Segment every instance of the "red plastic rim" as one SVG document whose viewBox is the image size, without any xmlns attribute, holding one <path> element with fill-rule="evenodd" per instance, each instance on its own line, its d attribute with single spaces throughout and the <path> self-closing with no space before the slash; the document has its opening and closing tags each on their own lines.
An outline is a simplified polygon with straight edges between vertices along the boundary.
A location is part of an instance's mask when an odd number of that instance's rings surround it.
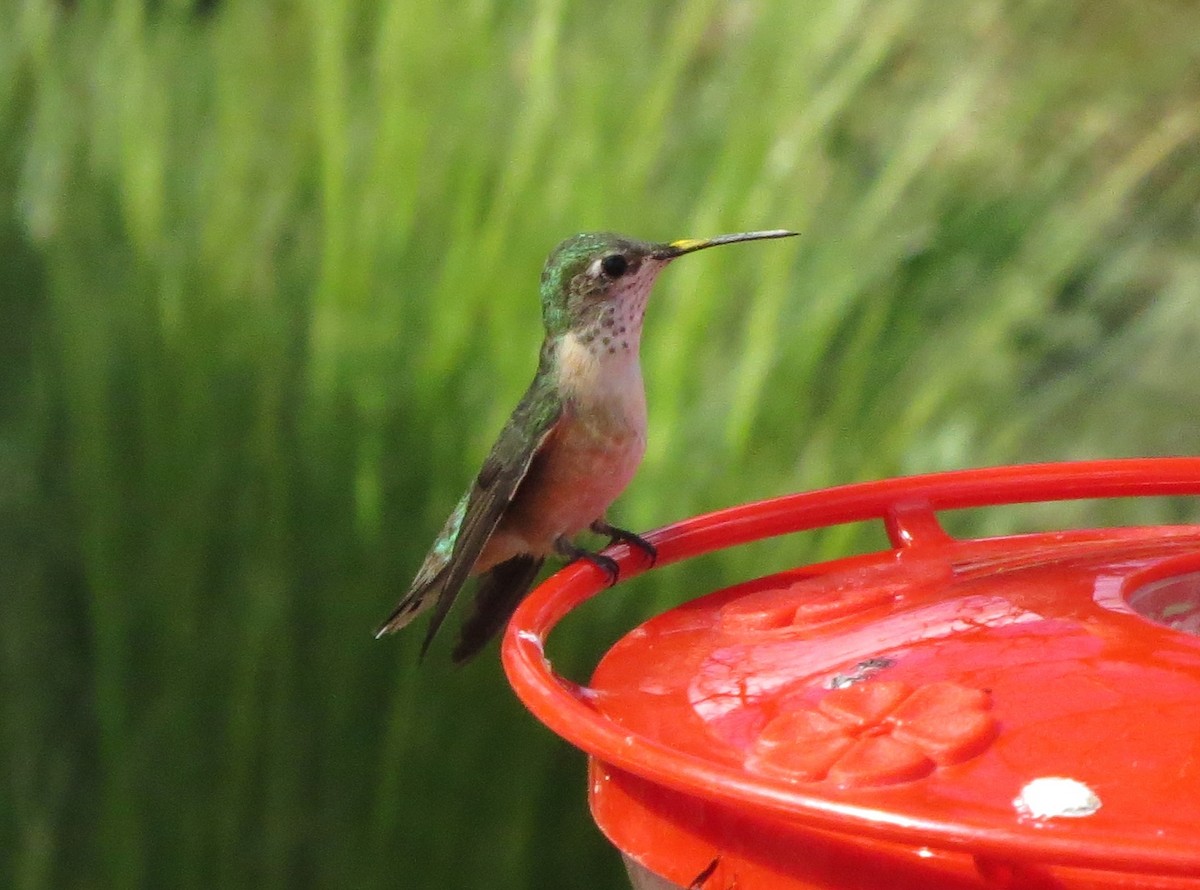
<svg viewBox="0 0 1200 890">
<path fill-rule="evenodd" d="M 518 608 L 505 634 L 501 657 L 511 685 L 528 709 L 551 730 L 595 758 L 662 786 L 765 816 L 805 820 L 811 827 L 908 844 L 935 844 L 943 849 L 1077 866 L 1191 876 L 1200 872 L 1200 845 L 1152 849 L 1133 843 L 1100 849 L 1082 848 L 1064 836 L 1019 834 L 1003 826 L 973 830 L 968 836 L 954 822 L 904 817 L 881 818 L 880 811 L 824 799 L 799 787 L 788 789 L 728 766 L 683 754 L 614 723 L 592 705 L 592 691 L 557 674 L 544 656 L 545 637 L 568 612 L 605 588 L 607 578 L 597 567 L 584 563 L 569 566 L 543 583 Z M 876 519 L 885 522 L 893 547 L 900 550 L 945 534 L 935 520 L 936 511 L 1066 500 L 1200 494 L 1200 458 L 1151 458 L 989 468 L 885 480 L 785 496 L 692 518 L 649 534 L 663 565 L 756 540 L 827 526 Z M 620 544 L 607 552 L 619 562 L 624 578 L 644 570 L 642 557 Z"/>
</svg>

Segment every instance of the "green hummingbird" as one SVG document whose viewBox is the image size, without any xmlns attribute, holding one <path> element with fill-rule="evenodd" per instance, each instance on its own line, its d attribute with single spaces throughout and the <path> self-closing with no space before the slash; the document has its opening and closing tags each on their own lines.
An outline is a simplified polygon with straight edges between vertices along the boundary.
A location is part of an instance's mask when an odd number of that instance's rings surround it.
<svg viewBox="0 0 1200 890">
<path fill-rule="evenodd" d="M 551 253 L 542 272 L 540 291 L 545 333 L 536 374 L 503 429 L 472 484 L 449 517 L 404 596 L 376 633 L 377 638 L 401 629 L 429 607 L 435 608 L 420 651 L 423 656 L 468 577 L 480 576 L 472 612 L 464 621 L 452 660 L 461 664 L 475 655 L 504 626 L 550 554 L 593 561 L 615 582 L 619 568 L 612 558 L 578 547 L 572 539 L 586 529 L 633 545 L 654 561 L 655 548 L 636 534 L 608 524 L 605 511 L 630 482 L 644 455 L 647 420 L 639 351 L 644 312 L 651 287 L 664 266 L 680 256 L 718 245 L 794 236 L 795 231 L 771 230 L 659 243 L 646 242 L 611 233 L 579 234 L 562 242 Z"/>
</svg>

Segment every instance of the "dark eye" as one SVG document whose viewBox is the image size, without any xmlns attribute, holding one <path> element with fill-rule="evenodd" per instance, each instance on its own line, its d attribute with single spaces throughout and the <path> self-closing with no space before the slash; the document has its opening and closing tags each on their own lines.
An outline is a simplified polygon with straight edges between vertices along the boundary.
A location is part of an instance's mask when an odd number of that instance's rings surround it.
<svg viewBox="0 0 1200 890">
<path fill-rule="evenodd" d="M 601 261 L 601 268 L 605 275 L 611 278 L 619 278 L 626 272 L 629 266 L 628 260 L 622 254 L 611 254 L 604 257 Z"/>
</svg>

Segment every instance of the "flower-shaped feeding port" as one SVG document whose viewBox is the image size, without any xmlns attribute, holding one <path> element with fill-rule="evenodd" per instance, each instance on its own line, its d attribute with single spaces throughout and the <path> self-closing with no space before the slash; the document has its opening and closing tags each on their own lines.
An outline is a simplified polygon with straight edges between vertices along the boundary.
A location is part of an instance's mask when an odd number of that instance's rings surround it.
<svg viewBox="0 0 1200 890">
<path fill-rule="evenodd" d="M 950 682 L 933 682 L 914 688 L 900 681 L 868 681 L 829 692 L 814 708 L 798 708 L 776 715 L 761 731 L 746 762 L 747 769 L 778 778 L 801 782 L 830 781 L 841 787 L 867 787 L 893 784 L 921 779 L 938 768 L 961 763 L 982 753 L 997 735 L 997 723 L 992 714 L 989 692 Z"/>
</svg>

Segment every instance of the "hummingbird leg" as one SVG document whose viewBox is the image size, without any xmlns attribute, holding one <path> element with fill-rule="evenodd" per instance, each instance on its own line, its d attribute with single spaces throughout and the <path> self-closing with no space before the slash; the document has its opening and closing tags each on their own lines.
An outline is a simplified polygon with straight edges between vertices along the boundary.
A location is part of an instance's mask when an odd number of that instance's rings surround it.
<svg viewBox="0 0 1200 890">
<path fill-rule="evenodd" d="M 605 555 L 592 552 L 575 544 L 565 536 L 559 536 L 554 543 L 554 549 L 556 553 L 572 561 L 582 559 L 586 560 L 597 566 L 608 575 L 610 586 L 616 583 L 619 577 L 619 566 L 615 560 Z"/>
<path fill-rule="evenodd" d="M 651 543 L 637 534 L 611 525 L 605 519 L 599 519 L 591 524 L 590 531 L 610 537 L 610 545 L 618 541 L 626 543 L 643 552 L 647 557 L 652 568 L 656 563 L 658 555 L 657 548 Z"/>
</svg>

